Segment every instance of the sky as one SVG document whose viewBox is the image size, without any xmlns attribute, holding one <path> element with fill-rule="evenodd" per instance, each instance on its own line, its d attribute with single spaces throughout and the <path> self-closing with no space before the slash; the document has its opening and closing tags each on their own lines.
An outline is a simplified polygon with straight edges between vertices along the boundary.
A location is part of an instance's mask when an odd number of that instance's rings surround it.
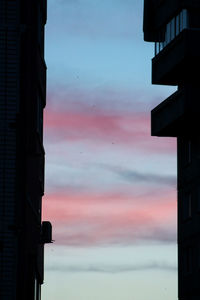
<svg viewBox="0 0 200 300">
<path fill-rule="evenodd" d="M 45 195 L 43 199 L 43 220 L 50 220 L 53 226 L 53 235 L 54 243 L 45 246 L 45 277 L 42 292 L 42 300 L 161 300 L 177 300 L 176 202 L 176 140 L 172 138 L 164 138 L 150 137 L 150 110 L 174 91 L 173 87 L 151 86 L 151 60 L 154 55 L 154 45 L 143 41 L 142 23 L 143 13 L 143 0 L 48 0 L 48 18 L 46 28 L 45 55 L 48 68 L 47 101 L 44 117 L 44 142 L 46 153 L 46 172 Z"/>
</svg>

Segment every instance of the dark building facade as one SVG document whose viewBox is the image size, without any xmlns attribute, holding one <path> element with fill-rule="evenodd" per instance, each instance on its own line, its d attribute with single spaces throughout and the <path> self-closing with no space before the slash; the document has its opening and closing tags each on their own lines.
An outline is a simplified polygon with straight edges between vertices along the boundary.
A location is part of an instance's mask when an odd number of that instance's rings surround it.
<svg viewBox="0 0 200 300">
<path fill-rule="evenodd" d="M 177 91 L 152 110 L 151 115 L 151 131 L 153 136 L 168 137 L 177 137 L 177 148 L 178 176 L 177 180 L 178 190 L 178 296 L 180 300 L 196 300 L 200 299 L 200 122 L 200 78 L 199 74 L 200 66 L 200 0 L 144 0 L 144 41 L 155 42 L 155 56 L 152 60 L 152 84 L 169 85 L 178 86 Z"/>
<path fill-rule="evenodd" d="M 46 66 L 44 58 L 44 28 L 46 21 L 46 15 L 47 5 L 46 0 L 0 0 L 0 300 L 20 300 L 24 299 L 37 300 L 41 299 L 41 285 L 43 281 L 43 272 L 44 244 L 51 241 L 51 225 L 49 221 L 41 222 L 42 204 L 42 198 L 44 191 L 44 161 L 43 132 L 43 111 L 46 101 Z"/>
</svg>

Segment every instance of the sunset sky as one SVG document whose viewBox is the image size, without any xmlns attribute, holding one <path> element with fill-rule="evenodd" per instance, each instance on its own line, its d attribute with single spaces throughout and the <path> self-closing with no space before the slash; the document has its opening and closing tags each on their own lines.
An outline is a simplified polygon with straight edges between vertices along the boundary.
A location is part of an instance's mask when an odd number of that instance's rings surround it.
<svg viewBox="0 0 200 300">
<path fill-rule="evenodd" d="M 150 110 L 174 91 L 173 87 L 151 86 L 151 59 L 153 55 L 153 44 L 144 43 L 142 28 L 143 0 L 48 0 L 48 22 L 46 28 L 46 60 L 48 68 L 48 92 L 45 116 L 46 184 L 43 202 L 43 219 L 52 221 L 54 243 L 45 247 L 45 283 L 43 287 L 43 300 L 177 300 L 176 213 L 176 139 L 150 137 Z"/>
</svg>

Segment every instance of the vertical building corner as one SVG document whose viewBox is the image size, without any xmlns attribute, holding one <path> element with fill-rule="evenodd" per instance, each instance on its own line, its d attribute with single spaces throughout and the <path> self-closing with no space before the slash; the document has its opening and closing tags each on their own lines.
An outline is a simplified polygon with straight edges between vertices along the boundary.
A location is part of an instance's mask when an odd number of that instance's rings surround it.
<svg viewBox="0 0 200 300">
<path fill-rule="evenodd" d="M 51 222 L 42 222 L 42 197 L 44 193 L 44 161 L 45 153 L 43 145 L 43 110 L 46 104 L 46 66 L 44 58 L 44 31 L 47 14 L 47 4 L 45 0 L 0 0 L 0 277 L 0 300 L 17 300 L 22 299 L 41 300 L 41 287 L 44 276 L 44 244 L 51 242 Z"/>
<path fill-rule="evenodd" d="M 155 55 L 152 60 L 152 84 L 177 86 L 177 91 L 170 96 L 151 111 L 151 132 L 153 136 L 166 137 L 177 137 L 177 179 L 178 199 L 177 203 L 178 221 L 177 240 L 178 238 L 178 296 L 180 300 L 195 300 L 200 299 L 200 287 L 199 283 L 200 271 L 200 129 L 199 125 L 200 107 L 199 99 L 200 95 L 199 75 L 198 77 L 200 65 L 200 2 L 193 0 L 168 0 L 164 1 L 156 0 L 144 0 L 144 40 L 150 42 L 154 42 L 155 48 Z"/>
</svg>

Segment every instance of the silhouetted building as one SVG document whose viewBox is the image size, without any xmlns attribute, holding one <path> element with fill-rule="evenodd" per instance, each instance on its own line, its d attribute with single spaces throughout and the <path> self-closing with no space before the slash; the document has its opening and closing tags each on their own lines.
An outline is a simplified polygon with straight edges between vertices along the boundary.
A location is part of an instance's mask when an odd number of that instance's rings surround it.
<svg viewBox="0 0 200 300">
<path fill-rule="evenodd" d="M 177 137 L 178 177 L 178 294 L 180 300 L 195 300 L 200 299 L 200 195 L 200 103 L 200 78 L 199 74 L 200 66 L 200 0 L 144 0 L 144 40 L 151 42 L 155 42 L 155 56 L 152 60 L 152 83 L 155 84 L 179 86 L 177 91 L 152 110 L 151 128 L 153 136 L 173 137 Z"/>
<path fill-rule="evenodd" d="M 43 259 L 44 243 L 51 243 L 51 224 L 47 222 L 41 222 L 42 197 L 44 190 L 44 159 L 43 136 L 43 111 L 46 99 L 46 65 L 44 59 L 44 26 L 46 22 L 46 0 L 0 0 L 0 300 L 40 300 L 40 287 L 43 282 Z"/>
</svg>

